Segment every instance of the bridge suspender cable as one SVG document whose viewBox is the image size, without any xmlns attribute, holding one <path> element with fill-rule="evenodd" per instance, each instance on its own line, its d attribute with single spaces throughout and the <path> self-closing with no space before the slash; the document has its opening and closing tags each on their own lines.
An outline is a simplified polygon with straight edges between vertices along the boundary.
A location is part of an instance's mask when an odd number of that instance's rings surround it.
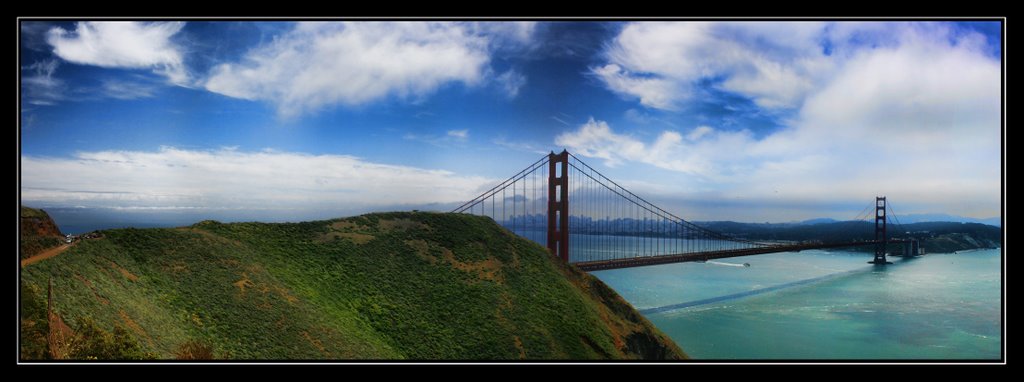
<svg viewBox="0 0 1024 382">
<path fill-rule="evenodd" d="M 525 174 L 530 173 L 536 169 L 540 163 L 549 159 L 545 156 L 532 164 L 525 169 L 493 187 L 479 196 L 467 202 L 452 210 L 452 212 L 460 213 L 465 211 L 480 202 L 492 196 L 498 192 L 503 190 L 516 181 L 525 176 Z"/>
<path fill-rule="evenodd" d="M 894 211 L 891 205 L 891 203 L 887 203 L 887 207 L 889 211 L 890 216 L 894 219 L 895 219 L 895 222 L 898 227 L 900 232 L 906 233 L 907 231 L 903 225 L 902 225 Z"/>
<path fill-rule="evenodd" d="M 742 242 L 755 245 L 771 245 L 773 244 L 762 243 L 736 238 L 707 229 L 679 217 L 657 206 L 616 183 L 591 167 L 577 157 L 570 153 L 569 156 L 586 168 L 594 172 L 605 181 L 613 185 L 623 192 L 614 189 L 598 179 L 594 179 L 596 183 L 606 188 L 619 196 L 628 200 L 632 197 L 643 203 L 630 200 L 639 207 L 649 212 L 653 215 L 661 215 L 661 217 L 671 217 L 667 220 L 675 220 L 679 224 L 689 225 L 696 230 L 703 232 L 714 238 L 733 241 Z M 571 162 L 570 166 L 582 171 Z M 584 173 L 589 178 L 589 174 Z M 624 195 L 623 193 L 630 195 L 628 196 Z"/>
</svg>

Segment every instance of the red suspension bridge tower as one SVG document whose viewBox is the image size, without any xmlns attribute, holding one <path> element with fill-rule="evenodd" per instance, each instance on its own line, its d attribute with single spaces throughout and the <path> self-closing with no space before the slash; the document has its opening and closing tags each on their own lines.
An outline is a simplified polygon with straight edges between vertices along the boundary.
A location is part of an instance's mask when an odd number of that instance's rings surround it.
<svg viewBox="0 0 1024 382">
<path fill-rule="evenodd" d="M 886 196 L 876 197 L 875 236 L 875 253 L 873 261 L 868 263 L 879 265 L 892 264 L 886 259 L 887 241 Z"/>
<path fill-rule="evenodd" d="M 564 149 L 561 153 L 556 154 L 552 151 L 549 155 L 548 210 L 547 246 L 551 253 L 569 263 L 569 216 L 568 189 L 569 170 L 568 166 L 569 158 L 569 153 Z"/>
</svg>

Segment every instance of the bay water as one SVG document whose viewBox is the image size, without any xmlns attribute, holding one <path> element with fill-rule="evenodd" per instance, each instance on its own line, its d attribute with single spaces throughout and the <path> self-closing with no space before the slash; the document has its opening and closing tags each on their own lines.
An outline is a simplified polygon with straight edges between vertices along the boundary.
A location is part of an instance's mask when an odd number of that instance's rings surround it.
<svg viewBox="0 0 1024 382">
<path fill-rule="evenodd" d="M 867 264 L 872 254 L 841 251 L 809 251 L 751 256 L 696 263 L 683 263 L 591 272 L 619 293 L 695 359 L 750 360 L 937 360 L 999 360 L 1002 337 L 1002 308 L 1001 249 L 968 251 L 952 254 L 931 254 L 915 258 L 889 258 L 894 264 L 882 266 Z"/>
</svg>

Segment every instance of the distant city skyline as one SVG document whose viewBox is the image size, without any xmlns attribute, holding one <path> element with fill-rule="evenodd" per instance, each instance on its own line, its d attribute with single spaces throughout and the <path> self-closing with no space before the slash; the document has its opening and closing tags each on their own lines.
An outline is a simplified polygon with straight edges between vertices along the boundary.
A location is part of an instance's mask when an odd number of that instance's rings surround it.
<svg viewBox="0 0 1024 382">
<path fill-rule="evenodd" d="M 451 209 L 552 151 L 567 149 L 617 182 L 686 219 L 784 222 L 815 218 L 851 219 L 877 195 L 886 195 L 901 214 L 947 214 L 982 219 L 1001 216 L 1002 25 L 998 22 L 295 22 L 141 22 L 20 21 L 21 203 L 38 207 L 111 209 L 116 211 L 217 217 L 310 219 L 392 209 Z"/>
</svg>

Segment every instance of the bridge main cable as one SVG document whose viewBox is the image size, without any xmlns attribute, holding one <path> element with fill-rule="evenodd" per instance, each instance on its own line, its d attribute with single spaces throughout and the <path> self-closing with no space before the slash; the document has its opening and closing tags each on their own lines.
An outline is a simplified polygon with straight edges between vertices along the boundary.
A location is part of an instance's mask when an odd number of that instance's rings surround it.
<svg viewBox="0 0 1024 382">
<path fill-rule="evenodd" d="M 546 154 L 545 156 L 538 160 L 521 171 L 473 199 L 464 203 L 450 212 L 461 213 L 488 198 L 508 187 L 539 168 L 539 164 L 549 159 Z"/>
</svg>

